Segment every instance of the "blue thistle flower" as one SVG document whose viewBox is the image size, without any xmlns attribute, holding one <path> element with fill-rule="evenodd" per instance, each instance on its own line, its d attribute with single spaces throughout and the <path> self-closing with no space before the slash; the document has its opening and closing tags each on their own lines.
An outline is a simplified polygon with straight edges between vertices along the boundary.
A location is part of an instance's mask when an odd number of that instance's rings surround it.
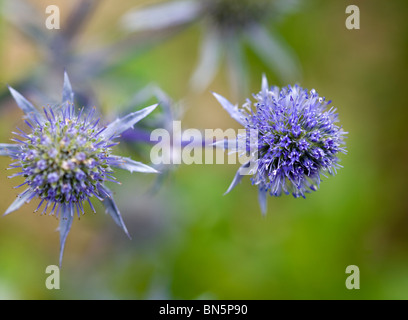
<svg viewBox="0 0 408 320">
<path fill-rule="evenodd" d="M 104 127 L 100 126 L 100 119 L 94 119 L 95 107 L 85 114 L 83 107 L 77 115 L 73 102 L 74 94 L 67 74 L 65 72 L 62 104 L 56 107 L 43 108 L 43 113 L 39 112 L 34 106 L 19 93 L 9 86 L 9 89 L 17 104 L 23 111 L 27 118 L 25 122 L 30 129 L 28 133 L 18 128 L 17 132 L 13 132 L 18 138 L 11 139 L 17 144 L 0 144 L 0 155 L 8 155 L 15 161 L 10 165 L 10 169 L 17 169 L 21 171 L 9 177 L 19 176 L 25 178 L 25 182 L 15 188 L 26 186 L 25 190 L 21 193 L 5 212 L 6 215 L 18 209 L 25 203 L 37 197 L 41 200 L 35 212 L 43 206 L 42 215 L 49 210 L 49 214 L 60 218 L 60 265 L 62 258 L 66 239 L 72 224 L 75 212 L 79 216 L 84 213 L 84 202 L 88 202 L 94 213 L 95 210 L 90 199 L 94 197 L 103 202 L 106 210 L 130 238 L 129 234 L 112 196 L 112 192 L 104 185 L 106 181 L 118 183 L 113 175 L 113 168 L 119 168 L 134 172 L 157 173 L 155 169 L 139 162 L 112 154 L 112 148 L 119 143 L 114 140 L 123 132 L 131 128 L 155 109 L 157 105 L 153 105 L 119 119 Z"/>
<path fill-rule="evenodd" d="M 269 87 L 265 75 L 262 82 L 262 90 L 253 97 L 257 102 L 253 103 L 248 99 L 241 109 L 233 105 L 225 98 L 215 93 L 214 96 L 231 116 L 248 130 L 256 130 L 258 134 L 256 159 L 252 159 L 255 164 L 251 180 L 253 184 L 258 186 L 259 192 L 259 202 L 264 215 L 266 211 L 266 195 L 276 196 L 292 194 L 296 198 L 301 197 L 305 198 L 305 194 L 318 189 L 321 179 L 321 175 L 326 176 L 325 171 L 333 176 L 340 167 L 338 153 L 346 153 L 344 138 L 345 132 L 338 124 L 338 115 L 334 107 L 327 109 L 331 102 L 319 96 L 315 89 L 309 91 L 297 85 L 285 87 L 281 89 L 275 86 Z M 239 169 L 226 193 L 230 192 L 241 180 L 243 176 Z M 248 168 L 248 162 L 241 167 Z"/>
</svg>

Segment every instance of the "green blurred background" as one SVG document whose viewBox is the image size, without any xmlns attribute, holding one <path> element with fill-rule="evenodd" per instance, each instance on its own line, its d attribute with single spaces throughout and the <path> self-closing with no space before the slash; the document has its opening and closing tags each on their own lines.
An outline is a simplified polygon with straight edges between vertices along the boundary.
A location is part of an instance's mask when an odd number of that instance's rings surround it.
<svg viewBox="0 0 408 320">
<path fill-rule="evenodd" d="M 148 193 L 155 180 L 150 175 L 117 173 L 122 186 L 111 186 L 133 240 L 128 239 L 98 205 L 96 215 L 88 214 L 75 222 L 67 241 L 61 277 L 61 290 L 47 290 L 45 286 L 45 266 L 58 263 L 59 237 L 55 230 L 58 224 L 55 218 L 32 213 L 36 205 L 35 201 L 9 216 L 0 219 L 0 298 L 7 299 L 362 299 L 408 299 L 408 265 L 407 138 L 406 126 L 408 111 L 405 87 L 408 62 L 407 1 L 303 1 L 298 11 L 276 24 L 271 23 L 297 53 L 303 70 L 299 84 L 329 98 L 338 109 L 342 125 L 349 134 L 347 140 L 348 155 L 341 155 L 343 167 L 336 176 L 324 179 L 319 191 L 308 195 L 307 199 L 295 199 L 290 196 L 268 199 L 268 215 L 262 218 L 258 205 L 256 188 L 246 179 L 230 194 L 223 196 L 239 165 L 182 165 L 167 179 L 157 194 Z M 111 112 L 144 85 L 153 81 L 176 100 L 183 98 L 188 108 L 182 123 L 184 128 L 239 128 L 212 96 L 209 89 L 230 98 L 225 72 L 221 72 L 204 94 L 191 93 L 187 82 L 197 60 L 197 52 L 201 34 L 199 25 L 194 26 L 119 63 L 103 77 L 91 82 L 103 110 Z M 3 21 L 1 25 L 0 84 L 3 90 L 7 83 L 13 85 L 41 60 L 39 50 L 11 25 Z M 116 25 L 121 15 L 135 5 L 152 1 L 120 1 L 106 0 L 99 6 L 79 40 L 79 47 L 92 39 L 109 42 L 120 32 Z M 0 141 L 7 143 L 22 114 L 10 99 L 2 104 L 0 120 Z M 247 53 L 250 72 L 250 92 L 259 92 L 262 72 L 266 73 L 271 84 L 282 85 L 248 48 Z M 19 181 L 6 179 L 10 172 L 3 170 L 0 176 L 0 211 L 4 212 L 18 192 L 12 188 Z M 351 4 L 359 5 L 361 15 L 360 30 L 347 30 L 345 8 Z M 356 265 L 360 268 L 361 290 L 348 290 L 345 286 L 347 265 Z M 30 1 L 43 12 L 48 4 L 60 5 L 62 21 L 76 1 Z M 11 160 L 1 157 L 0 168 L 6 168 Z"/>
</svg>

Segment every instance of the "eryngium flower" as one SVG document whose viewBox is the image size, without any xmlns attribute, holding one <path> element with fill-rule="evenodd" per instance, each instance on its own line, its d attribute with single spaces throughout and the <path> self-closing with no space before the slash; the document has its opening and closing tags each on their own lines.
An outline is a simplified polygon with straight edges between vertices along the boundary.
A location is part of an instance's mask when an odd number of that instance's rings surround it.
<svg viewBox="0 0 408 320">
<path fill-rule="evenodd" d="M 219 94 L 214 94 L 217 99 L 233 118 L 249 130 L 258 130 L 258 152 L 254 160 L 255 166 L 251 180 L 259 189 L 259 200 L 262 212 L 266 214 L 266 195 L 279 196 L 283 193 L 292 195 L 296 198 L 305 197 L 305 193 L 317 190 L 321 180 L 321 175 L 326 176 L 325 171 L 332 175 L 340 168 L 338 154 L 346 152 L 344 145 L 344 135 L 346 134 L 341 127 L 337 125 L 338 117 L 335 107 L 327 108 L 332 103 L 321 96 L 313 89 L 309 91 L 297 85 L 280 89 L 275 86 L 269 88 L 265 75 L 262 84 L 262 90 L 254 96 L 256 102 L 252 103 L 249 98 L 240 110 Z M 231 191 L 242 178 L 239 169 L 227 192 Z M 243 167 L 249 167 L 245 163 Z"/>
<path fill-rule="evenodd" d="M 25 203 L 36 197 L 40 199 L 36 212 L 45 204 L 41 214 L 48 213 L 60 219 L 60 239 L 61 243 L 60 264 L 62 259 L 63 250 L 75 213 L 79 216 L 84 213 L 84 202 L 88 202 L 92 210 L 96 212 L 90 200 L 94 197 L 103 202 L 107 212 L 129 237 L 128 232 L 118 209 L 112 197 L 112 193 L 105 185 L 106 181 L 117 182 L 113 175 L 113 167 L 134 171 L 156 173 L 156 170 L 144 164 L 112 154 L 112 148 L 119 143 L 114 141 L 122 132 L 130 128 L 154 110 L 157 105 L 151 106 L 116 120 L 107 126 L 99 126 L 100 119 L 94 119 L 95 107 L 85 114 L 82 109 L 77 115 L 73 101 L 73 94 L 67 74 L 65 73 L 62 104 L 56 107 L 43 108 L 43 113 L 39 112 L 31 103 L 11 87 L 9 89 L 17 104 L 24 112 L 27 117 L 25 121 L 31 132 L 26 132 L 18 128 L 18 132 L 13 132 L 18 138 L 11 139 L 17 144 L 0 144 L 0 155 L 9 155 L 15 162 L 10 165 L 10 169 L 19 169 L 20 171 L 10 177 L 20 176 L 25 179 L 24 183 L 16 187 L 27 186 L 24 190 L 5 212 L 5 216 L 19 208 Z"/>
</svg>

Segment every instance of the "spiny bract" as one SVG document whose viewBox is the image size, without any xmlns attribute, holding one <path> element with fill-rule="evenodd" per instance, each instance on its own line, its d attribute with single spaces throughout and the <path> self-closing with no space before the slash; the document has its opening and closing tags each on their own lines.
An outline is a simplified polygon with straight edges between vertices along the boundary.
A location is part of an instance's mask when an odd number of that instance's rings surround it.
<svg viewBox="0 0 408 320">
<path fill-rule="evenodd" d="M 107 126 L 101 127 L 99 118 L 94 119 L 95 107 L 86 113 L 83 108 L 76 114 L 73 99 L 74 95 L 67 74 L 65 74 L 62 104 L 55 107 L 43 108 L 43 113 L 39 112 L 34 106 L 19 93 L 10 87 L 10 91 L 19 106 L 27 116 L 25 122 L 29 128 L 29 133 L 17 128 L 18 132 L 13 132 L 18 138 L 11 139 L 17 144 L 0 144 L 0 155 L 10 156 L 14 161 L 9 168 L 22 170 L 10 177 L 20 176 L 25 179 L 24 183 L 16 187 L 26 186 L 26 188 L 4 213 L 8 214 L 20 208 L 22 204 L 36 197 L 41 200 L 35 212 L 39 210 L 45 202 L 42 213 L 48 213 L 60 218 L 60 237 L 61 243 L 60 264 L 62 257 L 65 241 L 71 226 L 75 211 L 79 217 L 84 211 L 83 201 L 89 202 L 91 209 L 96 212 L 89 198 L 94 197 L 102 201 L 107 211 L 128 236 L 128 232 L 117 207 L 112 197 L 112 192 L 103 184 L 107 181 L 117 182 L 113 175 L 113 166 L 131 171 L 157 173 L 155 169 L 139 162 L 112 154 L 112 148 L 119 143 L 114 141 L 122 132 L 129 129 L 155 109 L 157 105 L 151 106 L 116 120 Z"/>
</svg>

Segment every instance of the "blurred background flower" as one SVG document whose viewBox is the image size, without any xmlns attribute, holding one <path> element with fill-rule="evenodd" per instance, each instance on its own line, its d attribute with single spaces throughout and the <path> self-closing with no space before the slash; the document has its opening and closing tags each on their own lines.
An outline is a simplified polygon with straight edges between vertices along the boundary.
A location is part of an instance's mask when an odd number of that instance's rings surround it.
<svg viewBox="0 0 408 320">
<path fill-rule="evenodd" d="M 151 189 L 153 193 L 157 192 L 165 180 L 176 170 L 182 159 L 173 159 L 181 150 L 174 150 L 173 141 L 175 134 L 182 136 L 182 129 L 178 130 L 174 128 L 174 121 L 181 122 L 184 112 L 184 106 L 182 101 L 178 102 L 174 102 L 166 93 L 153 83 L 151 83 L 135 94 L 126 105 L 120 108 L 129 112 L 134 109 L 134 106 L 149 103 L 153 101 L 158 101 L 160 111 L 148 119 L 137 128 L 125 131 L 122 135 L 122 139 L 132 151 L 146 157 L 150 155 L 149 150 L 157 141 L 151 141 L 151 135 L 154 130 L 159 129 L 165 129 L 169 134 L 171 144 L 162 150 L 162 159 L 167 153 L 171 163 L 166 163 L 161 159 L 149 159 L 149 161 L 161 163 L 155 166 L 160 173 Z"/>
<path fill-rule="evenodd" d="M 45 27 L 45 19 L 50 15 L 35 2 L 27 0 L 4 0 L 2 4 L 2 16 L 12 27 L 18 30 L 19 36 L 24 36 L 24 42 L 34 50 L 35 62 L 25 69 L 24 75 L 17 81 L 15 73 L 10 79 L 16 89 L 25 94 L 38 95 L 43 98 L 48 95 L 59 101 L 55 94 L 60 86 L 60 75 L 64 70 L 68 70 L 76 90 L 76 98 L 80 104 L 86 107 L 100 104 L 94 90 L 93 82 L 100 81 L 99 86 L 113 86 L 114 80 L 106 81 L 109 76 L 106 71 L 112 68 L 128 55 L 134 55 L 143 48 L 148 47 L 151 37 L 148 32 L 142 35 L 126 36 L 117 28 L 111 26 L 109 32 L 89 34 L 85 30 L 98 13 L 98 9 L 104 1 L 90 0 L 74 1 L 68 5 L 64 4 L 60 13 L 61 17 L 60 28 L 50 30 Z M 2 90 L 0 97 L 4 98 L 8 94 Z M 168 35 L 165 30 L 162 36 Z"/>
<path fill-rule="evenodd" d="M 150 298 L 154 297 L 188 299 L 204 297 L 226 299 L 332 299 L 407 298 L 408 276 L 408 204 L 405 200 L 407 172 L 406 94 L 404 88 L 408 58 L 407 2 L 402 0 L 390 1 L 357 1 L 361 14 L 361 30 L 347 30 L 345 25 L 347 1 L 309 0 L 295 12 L 277 23 L 265 21 L 263 27 L 282 36 L 297 54 L 303 71 L 302 87 L 315 88 L 334 101 L 339 110 L 342 124 L 350 133 L 347 139 L 347 154 L 335 179 L 325 179 L 323 188 L 304 199 L 285 197 L 269 199 L 268 215 L 264 218 L 259 214 L 256 195 L 251 184 L 242 184 L 227 196 L 222 197 L 237 169 L 237 165 L 182 165 L 154 196 L 149 190 L 157 177 L 146 175 L 135 178 L 119 172 L 117 177 L 124 185 L 112 188 L 133 241 L 128 240 L 109 219 L 98 219 L 86 214 L 70 233 L 70 250 L 65 253 L 61 290 L 47 290 L 44 285 L 46 266 L 54 263 L 58 245 L 54 240 L 55 221 L 31 214 L 38 204 L 31 203 L 14 214 L 0 220 L 0 297 L 50 299 L 77 298 Z M 196 55 L 203 25 L 193 24 L 160 44 L 144 48 L 119 60 L 110 68 L 90 82 L 105 114 L 120 114 L 136 90 L 153 81 L 175 101 L 184 101 L 183 128 L 241 128 L 219 105 L 210 92 L 201 93 L 189 92 L 189 79 L 197 61 Z M 28 72 L 42 61 L 36 48 L 17 28 L 3 20 L 0 36 L 0 83 L 6 91 L 6 83 L 13 85 L 25 78 Z M 123 1 L 98 1 L 98 8 L 81 32 L 78 44 L 93 47 L 95 38 L 106 44 L 114 42 L 117 26 L 122 16 L 136 5 L 152 5 L 151 0 Z M 282 85 L 275 74 L 250 48 L 244 47 L 248 68 L 247 77 L 249 92 L 259 92 L 259 80 L 265 71 L 271 85 Z M 21 112 L 11 103 L 3 101 L 0 111 L 0 141 L 6 142 L 10 134 L 20 123 Z M 246 101 L 229 96 L 229 83 L 221 71 L 212 81 L 210 89 L 241 105 Z M 3 213 L 16 193 L 11 190 L 15 183 L 7 179 L 8 172 L 1 174 L 0 197 Z M 360 290 L 345 289 L 346 267 L 352 264 L 359 266 L 362 280 Z M 58 1 L 62 18 L 66 18 L 79 1 Z M 56 2 L 28 0 L 45 20 L 45 7 Z M 124 145 L 124 154 L 137 158 L 137 153 Z M 9 161 L 1 156 L 0 167 L 8 167 Z M 55 86 L 62 87 L 62 79 L 56 79 Z M 75 90 L 77 83 L 71 78 Z"/>
<path fill-rule="evenodd" d="M 67 19 L 63 22 L 64 28 L 61 30 L 48 30 L 45 26 L 46 13 L 40 11 L 31 1 L 21 0 L 12 1 L 6 0 L 3 4 L 2 12 L 4 19 L 17 29 L 24 37 L 27 43 L 35 48 L 39 62 L 26 70 L 22 79 L 13 84 L 16 89 L 23 93 L 29 90 L 33 91 L 36 86 L 41 89 L 34 93 L 44 92 L 43 97 L 48 94 L 55 96 L 55 92 L 58 92 L 59 79 L 65 68 L 69 70 L 75 80 L 81 89 L 77 94 L 76 98 L 80 100 L 82 105 L 88 106 L 96 103 L 95 99 L 88 82 L 83 80 L 100 73 L 105 66 L 95 61 L 86 61 L 81 58 L 77 42 L 86 23 L 94 12 L 97 6 L 97 1 L 91 0 L 84 0 L 77 3 L 75 7 L 71 10 Z"/>
<path fill-rule="evenodd" d="M 203 31 L 202 40 L 199 56 L 199 61 L 191 78 L 191 84 L 194 89 L 200 91 L 208 88 L 221 65 L 221 61 L 224 57 L 228 72 L 228 78 L 234 96 L 241 97 L 247 93 L 247 62 L 245 56 L 245 45 L 249 45 L 254 53 L 258 55 L 271 70 L 275 72 L 280 81 L 291 82 L 300 80 L 300 68 L 295 53 L 277 32 L 265 29 L 267 24 L 280 21 L 284 16 L 298 7 L 298 0 L 255 0 L 180 0 L 178 1 L 167 1 L 132 10 L 124 16 L 122 22 L 125 29 L 135 32 L 156 31 L 161 32 L 177 26 L 188 26 L 194 22 L 201 22 Z"/>
</svg>

